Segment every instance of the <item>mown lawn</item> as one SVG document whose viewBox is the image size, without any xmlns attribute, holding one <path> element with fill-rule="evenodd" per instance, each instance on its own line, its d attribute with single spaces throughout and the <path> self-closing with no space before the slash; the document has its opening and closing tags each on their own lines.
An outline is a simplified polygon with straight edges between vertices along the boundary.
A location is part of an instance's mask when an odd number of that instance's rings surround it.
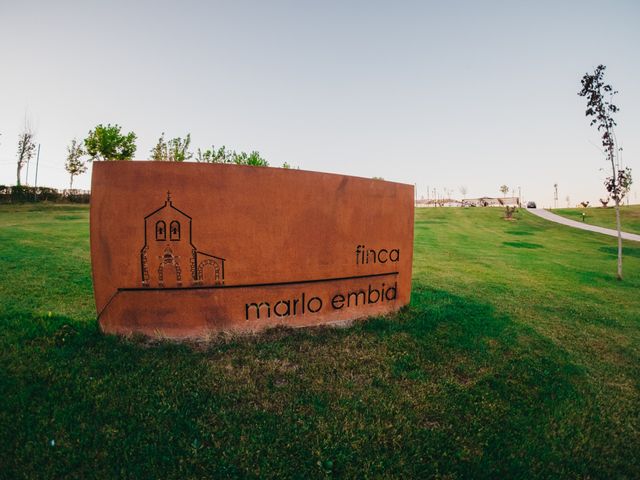
<svg viewBox="0 0 640 480">
<path fill-rule="evenodd" d="M 91 289 L 87 209 L 81 206 L 0 206 L 0 478 L 324 478 L 328 477 L 447 478 L 639 478 L 640 466 L 640 243 L 625 243 L 625 281 L 615 281 L 615 239 L 554 224 L 522 211 L 514 222 L 503 221 L 500 209 L 421 209 L 417 211 L 412 304 L 394 317 L 370 319 L 347 329 L 274 330 L 258 337 L 222 337 L 210 344 L 182 345 L 103 336 L 97 329 Z"/>
<path fill-rule="evenodd" d="M 584 222 L 588 224 L 599 226 L 607 228 L 616 229 L 616 219 L 614 207 L 608 208 L 596 207 L 598 208 L 589 208 L 553 209 L 552 212 L 570 219 L 582 222 L 582 213 L 585 213 Z M 629 206 L 621 206 L 621 222 L 622 230 L 627 232 L 640 234 L 640 205 L 631 205 Z"/>
</svg>

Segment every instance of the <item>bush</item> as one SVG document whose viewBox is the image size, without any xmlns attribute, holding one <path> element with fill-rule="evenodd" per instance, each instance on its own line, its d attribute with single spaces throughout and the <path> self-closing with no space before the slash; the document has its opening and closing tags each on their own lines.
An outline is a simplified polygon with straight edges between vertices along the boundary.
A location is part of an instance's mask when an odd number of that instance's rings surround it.
<svg viewBox="0 0 640 480">
<path fill-rule="evenodd" d="M 90 203 L 90 192 L 76 189 L 72 189 L 70 190 L 65 190 L 63 193 L 65 198 L 68 202 L 75 203 Z"/>
<path fill-rule="evenodd" d="M 0 185 L 0 203 L 24 203 L 43 202 L 43 201 L 60 203 L 60 202 L 83 203 L 90 203 L 90 192 L 76 189 L 72 190 L 59 190 L 47 187 L 11 186 Z"/>
</svg>

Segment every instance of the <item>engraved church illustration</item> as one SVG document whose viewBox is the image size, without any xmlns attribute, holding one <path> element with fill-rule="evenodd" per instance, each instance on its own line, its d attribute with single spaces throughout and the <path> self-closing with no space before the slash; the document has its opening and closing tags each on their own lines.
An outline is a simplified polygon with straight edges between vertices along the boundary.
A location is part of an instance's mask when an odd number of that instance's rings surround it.
<svg viewBox="0 0 640 480">
<path fill-rule="evenodd" d="M 144 217 L 144 226 L 145 242 L 140 253 L 142 283 L 143 287 L 157 287 L 164 288 L 220 285 L 224 283 L 224 265 L 225 259 L 199 251 L 192 242 L 192 218 L 188 215 L 174 206 L 169 191 L 164 205 Z"/>
</svg>

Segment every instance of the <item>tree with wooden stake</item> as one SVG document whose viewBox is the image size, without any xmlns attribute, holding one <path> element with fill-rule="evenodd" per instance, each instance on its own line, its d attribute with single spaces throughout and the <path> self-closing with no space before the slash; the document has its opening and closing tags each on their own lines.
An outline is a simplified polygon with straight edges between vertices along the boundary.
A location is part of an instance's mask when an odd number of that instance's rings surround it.
<svg viewBox="0 0 640 480">
<path fill-rule="evenodd" d="M 621 168 L 618 155 L 619 150 L 613 127 L 617 125 L 612 116 L 620 109 L 612 103 L 612 98 L 617 92 L 608 84 L 604 83 L 604 72 L 606 68 L 604 65 L 598 65 L 592 74 L 586 73 L 581 80 L 582 88 L 578 95 L 587 98 L 587 108 L 585 115 L 591 118 L 590 126 L 596 125 L 598 131 L 602 133 L 602 144 L 606 160 L 611 163 L 612 175 L 606 178 L 604 184 L 610 196 L 615 202 L 616 222 L 618 237 L 618 253 L 617 278 L 622 281 L 622 242 L 620 212 L 620 203 L 629 190 L 632 183 L 631 168 Z"/>
<path fill-rule="evenodd" d="M 79 143 L 75 138 L 67 148 L 68 153 L 65 164 L 65 168 L 70 175 L 70 189 L 73 189 L 73 181 L 74 177 L 86 172 L 87 168 L 86 162 L 82 158 L 85 153 L 81 143 Z"/>
<path fill-rule="evenodd" d="M 36 146 L 34 142 L 34 134 L 29 125 L 25 121 L 25 127 L 23 132 L 19 136 L 17 155 L 17 171 L 16 186 L 21 186 L 21 171 L 25 164 L 33 157 Z"/>
<path fill-rule="evenodd" d="M 462 204 L 464 204 L 466 199 L 466 194 L 468 193 L 468 189 L 467 186 L 463 185 L 459 187 L 459 190 L 463 198 Z"/>
</svg>

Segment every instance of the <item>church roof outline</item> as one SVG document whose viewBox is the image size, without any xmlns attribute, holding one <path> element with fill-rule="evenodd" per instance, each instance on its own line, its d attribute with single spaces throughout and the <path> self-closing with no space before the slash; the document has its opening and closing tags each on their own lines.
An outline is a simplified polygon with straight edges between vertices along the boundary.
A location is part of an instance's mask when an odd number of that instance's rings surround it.
<svg viewBox="0 0 640 480">
<path fill-rule="evenodd" d="M 175 210 L 186 217 L 190 220 L 190 223 L 192 221 L 192 217 L 190 216 L 173 205 L 169 191 L 167 191 L 167 198 L 164 203 L 164 205 L 158 208 L 154 211 L 144 217 L 145 222 L 150 217 L 154 215 L 168 206 Z"/>
<path fill-rule="evenodd" d="M 189 219 L 189 245 L 200 255 L 213 258 L 224 261 L 227 259 L 217 256 L 201 251 L 193 244 L 192 239 L 192 217 L 187 214 L 173 205 L 170 193 L 170 191 L 167 191 L 167 198 L 164 203 L 164 205 L 158 208 L 144 217 L 145 242 L 141 250 L 141 253 L 147 246 L 147 220 L 154 215 L 169 206 L 171 208 L 175 210 Z"/>
</svg>

